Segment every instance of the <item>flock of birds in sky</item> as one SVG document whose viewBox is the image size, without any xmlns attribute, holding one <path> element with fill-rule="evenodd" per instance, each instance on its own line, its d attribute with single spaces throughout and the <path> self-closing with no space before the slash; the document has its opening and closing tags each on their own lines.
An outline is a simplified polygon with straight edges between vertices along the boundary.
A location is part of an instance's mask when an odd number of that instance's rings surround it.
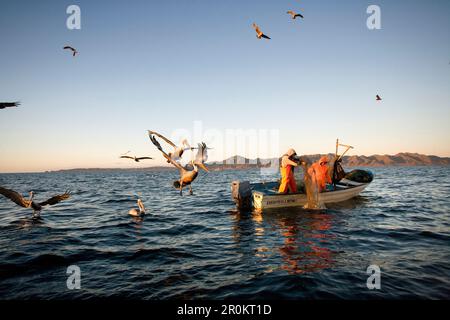
<svg viewBox="0 0 450 320">
<path fill-rule="evenodd" d="M 173 186 L 182 194 L 183 188 L 189 187 L 190 194 L 193 194 L 191 183 L 197 178 L 200 169 L 209 172 L 205 164 L 208 158 L 207 150 L 209 149 L 204 142 L 199 143 L 197 147 L 191 147 L 186 139 L 182 140 L 179 147 L 172 142 L 157 132 L 152 131 L 148 131 L 150 140 L 162 154 L 166 161 L 178 169 L 180 178 L 173 182 Z M 39 202 L 34 202 L 34 194 L 31 190 L 28 200 L 16 191 L 4 188 L 0 186 L 0 193 L 21 207 L 33 209 L 33 217 L 39 217 L 42 208 L 48 205 L 54 205 L 64 200 L 69 199 L 70 195 L 68 191 L 62 194 L 56 195 L 45 201 Z M 129 214 L 133 216 L 140 216 L 145 214 L 145 208 L 141 199 L 137 199 L 138 208 L 130 209 Z M 123 159 L 129 159 L 138 162 L 145 160 L 150 160 L 154 158 L 143 156 L 145 157 L 129 156 L 129 151 L 119 157 Z M 262 32 L 259 26 L 255 23 L 251 24 L 255 30 L 257 39 L 271 39 L 269 36 Z M 0 109 L 12 108 L 20 106 L 20 102 L 0 102 Z M 186 151 L 191 151 L 191 159 L 186 165 L 182 165 L 181 160 Z M 298 18 L 305 19 L 302 14 L 289 10 L 287 12 L 293 20 Z M 161 139 L 173 149 L 171 152 L 165 152 L 157 138 Z M 75 57 L 78 53 L 77 49 L 71 46 L 67 45 L 62 48 L 68 51 Z M 376 101 L 382 101 L 381 97 L 377 94 Z M 194 150 L 198 150 L 194 158 L 193 154 Z"/>
</svg>

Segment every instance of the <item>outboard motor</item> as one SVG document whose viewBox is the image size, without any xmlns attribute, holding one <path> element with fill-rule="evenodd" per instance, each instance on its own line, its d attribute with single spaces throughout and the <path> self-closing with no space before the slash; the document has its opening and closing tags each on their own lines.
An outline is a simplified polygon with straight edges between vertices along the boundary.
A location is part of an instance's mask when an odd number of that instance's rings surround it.
<svg viewBox="0 0 450 320">
<path fill-rule="evenodd" d="M 247 181 L 239 182 L 241 181 L 233 181 L 231 187 L 233 201 L 235 202 L 237 207 L 240 209 L 248 209 L 252 208 L 252 193 L 250 183 Z"/>
</svg>

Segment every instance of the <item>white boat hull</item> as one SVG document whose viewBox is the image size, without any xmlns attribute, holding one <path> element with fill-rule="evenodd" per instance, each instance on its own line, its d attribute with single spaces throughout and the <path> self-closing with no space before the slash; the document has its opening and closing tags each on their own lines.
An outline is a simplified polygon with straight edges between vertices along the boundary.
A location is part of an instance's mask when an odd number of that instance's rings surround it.
<svg viewBox="0 0 450 320">
<path fill-rule="evenodd" d="M 307 198 L 306 194 L 279 194 L 273 191 L 273 194 L 269 194 L 258 191 L 253 191 L 252 193 L 253 207 L 259 210 L 266 209 L 290 207 L 304 207 L 307 203 Z M 339 185 L 340 186 L 339 190 L 323 192 L 319 194 L 319 201 L 325 204 L 332 203 L 336 203 L 348 200 L 358 195 L 370 184 L 368 183 L 358 183 L 348 180 L 343 179 Z"/>
</svg>

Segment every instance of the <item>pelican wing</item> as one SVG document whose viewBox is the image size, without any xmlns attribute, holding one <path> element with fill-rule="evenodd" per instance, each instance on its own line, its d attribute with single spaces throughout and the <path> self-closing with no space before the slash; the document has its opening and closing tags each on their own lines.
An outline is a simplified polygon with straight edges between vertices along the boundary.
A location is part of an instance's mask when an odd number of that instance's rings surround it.
<svg viewBox="0 0 450 320">
<path fill-rule="evenodd" d="M 167 143 L 173 147 L 176 148 L 176 145 L 168 139 L 163 136 L 160 134 L 156 132 L 148 130 L 150 136 L 151 133 L 151 135 L 155 135 L 162 139 Z"/>
<path fill-rule="evenodd" d="M 149 137 L 151 141 L 158 149 L 169 162 L 180 170 L 184 170 L 184 168 L 178 163 L 171 158 L 162 148 L 160 144 L 152 134 L 150 130 L 149 132 Z"/>
<path fill-rule="evenodd" d="M 76 51 L 73 47 L 69 46 L 66 46 L 62 49 L 68 49 L 74 51 Z"/>
<path fill-rule="evenodd" d="M 21 104 L 18 102 L 0 102 L 0 109 L 4 109 L 8 107 L 17 107 Z"/>
<path fill-rule="evenodd" d="M 134 161 L 134 157 L 123 155 L 119 157 L 122 158 L 133 159 Z"/>
<path fill-rule="evenodd" d="M 135 159 L 139 160 L 150 159 L 154 159 L 150 157 L 139 157 Z"/>
<path fill-rule="evenodd" d="M 294 16 L 298 16 L 302 18 L 303 18 L 305 17 L 301 14 L 297 14 Z"/>
<path fill-rule="evenodd" d="M 63 194 L 62 194 L 54 196 L 47 200 L 43 202 L 39 203 L 39 205 L 44 206 L 49 205 L 53 205 L 58 203 L 62 201 L 70 198 L 70 193 L 71 192 L 67 191 Z"/>
<path fill-rule="evenodd" d="M 187 150 L 191 149 L 191 147 L 189 143 L 186 138 L 181 141 L 181 145 L 185 147 L 185 149 L 183 150 Z"/>
<path fill-rule="evenodd" d="M 20 206 L 27 208 L 31 205 L 31 201 L 24 199 L 22 195 L 15 191 L 1 187 L 0 188 L 0 194 L 8 198 Z"/>
<path fill-rule="evenodd" d="M 261 36 L 266 39 L 271 39 L 271 38 L 264 34 L 261 35 Z"/>
<path fill-rule="evenodd" d="M 207 151 L 207 147 L 205 143 L 203 142 L 200 144 L 199 142 L 198 147 L 198 151 L 196 157 L 195 162 L 199 163 L 203 163 L 207 161 L 208 157 Z"/>
</svg>

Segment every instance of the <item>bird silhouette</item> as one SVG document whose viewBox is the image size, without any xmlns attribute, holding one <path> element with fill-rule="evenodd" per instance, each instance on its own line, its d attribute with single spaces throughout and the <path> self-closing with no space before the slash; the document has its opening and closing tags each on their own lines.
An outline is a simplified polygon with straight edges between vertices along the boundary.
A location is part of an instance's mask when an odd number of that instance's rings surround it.
<svg viewBox="0 0 450 320">
<path fill-rule="evenodd" d="M 0 102 L 0 109 L 3 109 L 11 107 L 16 107 L 20 106 L 20 103 L 18 102 Z"/>
<path fill-rule="evenodd" d="M 70 46 L 66 46 L 62 49 L 66 50 L 67 50 L 67 49 L 72 51 L 72 54 L 74 58 L 77 53 L 78 55 L 78 51 L 74 48 Z"/>
<path fill-rule="evenodd" d="M 122 158 L 130 159 L 134 160 L 136 162 L 140 162 L 140 160 L 154 159 L 150 157 L 141 157 L 131 156 L 123 155 L 119 157 Z"/>
<path fill-rule="evenodd" d="M 382 100 L 380 96 L 377 94 L 376 96 L 376 100 L 379 101 L 381 101 Z"/>
<path fill-rule="evenodd" d="M 253 23 L 253 28 L 254 28 L 256 33 L 256 37 L 259 39 L 263 38 L 268 39 L 272 39 L 266 35 L 260 30 L 259 26 L 255 23 Z"/>
<path fill-rule="evenodd" d="M 299 14 L 291 10 L 287 11 L 287 14 L 291 15 L 292 19 L 296 19 L 298 17 L 303 18 L 305 17 L 301 14 Z"/>
</svg>

